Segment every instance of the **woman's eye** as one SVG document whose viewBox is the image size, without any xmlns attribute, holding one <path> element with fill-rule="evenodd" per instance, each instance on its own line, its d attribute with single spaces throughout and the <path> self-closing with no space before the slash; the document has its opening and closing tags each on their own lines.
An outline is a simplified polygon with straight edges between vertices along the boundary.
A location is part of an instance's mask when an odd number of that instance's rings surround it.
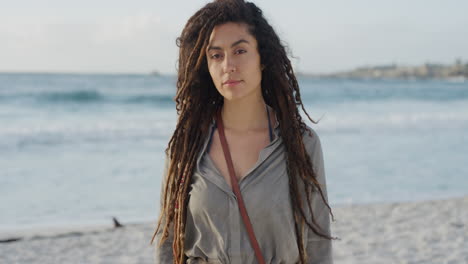
<svg viewBox="0 0 468 264">
<path fill-rule="evenodd" d="M 210 57 L 212 59 L 220 59 L 222 56 L 222 54 L 214 53 L 216 54 L 211 54 Z M 235 51 L 235 54 L 241 54 L 246 53 L 246 50 L 240 49 L 239 49 Z"/>
<path fill-rule="evenodd" d="M 219 54 L 213 54 L 209 57 L 211 57 L 211 59 L 216 59 L 220 58 L 221 55 Z"/>
</svg>

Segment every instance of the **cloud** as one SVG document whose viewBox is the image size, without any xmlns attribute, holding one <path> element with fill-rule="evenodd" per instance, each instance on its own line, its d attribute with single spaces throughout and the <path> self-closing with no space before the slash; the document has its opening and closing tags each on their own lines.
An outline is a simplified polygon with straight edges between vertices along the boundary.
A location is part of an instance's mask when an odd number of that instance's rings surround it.
<svg viewBox="0 0 468 264">
<path fill-rule="evenodd" d="M 0 18 L 0 25 L 0 70 L 6 71 L 11 70 L 66 71 L 135 72 L 147 72 L 158 68 L 173 69 L 176 52 L 175 41 L 176 33 L 162 22 L 161 18 L 154 14 L 142 13 L 131 16 L 108 18 L 92 22 L 73 22 L 64 20 L 45 18 Z"/>
<path fill-rule="evenodd" d="M 158 16 L 147 14 L 140 14 L 138 15 L 125 17 L 119 20 L 110 20 L 97 24 L 96 34 L 95 37 L 95 41 L 99 43 L 110 41 L 124 41 L 133 40 L 136 36 L 137 38 L 147 34 L 152 35 L 156 33 L 162 34 L 167 33 L 165 28 L 161 25 L 161 20 Z"/>
</svg>

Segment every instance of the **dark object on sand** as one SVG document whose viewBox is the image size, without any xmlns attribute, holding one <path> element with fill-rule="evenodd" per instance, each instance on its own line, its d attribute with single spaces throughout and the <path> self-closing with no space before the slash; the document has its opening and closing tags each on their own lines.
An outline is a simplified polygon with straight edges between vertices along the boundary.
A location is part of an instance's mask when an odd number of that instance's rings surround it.
<svg viewBox="0 0 468 264">
<path fill-rule="evenodd" d="M 121 224 L 120 223 L 114 216 L 113 218 L 114 228 L 119 228 L 124 226 Z"/>
</svg>

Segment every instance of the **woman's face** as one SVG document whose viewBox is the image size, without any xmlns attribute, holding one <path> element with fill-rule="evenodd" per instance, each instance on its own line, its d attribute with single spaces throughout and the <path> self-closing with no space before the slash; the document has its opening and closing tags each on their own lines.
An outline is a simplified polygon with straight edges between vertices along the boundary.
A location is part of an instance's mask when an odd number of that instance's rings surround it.
<svg viewBox="0 0 468 264">
<path fill-rule="evenodd" d="M 236 100 L 252 96 L 261 96 L 261 84 L 262 72 L 260 62 L 260 56 L 257 47 L 257 41 L 248 31 L 246 24 L 241 24 L 229 22 L 215 27 L 211 33 L 206 54 L 209 72 L 218 91 L 226 100 Z"/>
</svg>

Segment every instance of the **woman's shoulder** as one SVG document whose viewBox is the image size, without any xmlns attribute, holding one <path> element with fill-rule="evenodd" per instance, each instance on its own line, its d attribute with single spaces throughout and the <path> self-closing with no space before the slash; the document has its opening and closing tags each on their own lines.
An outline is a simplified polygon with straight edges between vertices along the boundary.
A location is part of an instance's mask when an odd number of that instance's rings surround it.
<svg viewBox="0 0 468 264">
<path fill-rule="evenodd" d="M 305 148 L 310 152 L 317 149 L 321 149 L 321 144 L 319 136 L 316 131 L 312 128 L 310 126 L 306 125 L 304 131 L 302 131 L 302 137 Z"/>
<path fill-rule="evenodd" d="M 303 140 L 304 146 L 311 160 L 313 168 L 316 174 L 318 182 L 323 186 L 326 186 L 325 174 L 324 165 L 324 161 L 322 148 L 321 141 L 318 134 L 315 130 L 308 126 L 306 126 L 307 130 L 303 131 Z"/>
</svg>

